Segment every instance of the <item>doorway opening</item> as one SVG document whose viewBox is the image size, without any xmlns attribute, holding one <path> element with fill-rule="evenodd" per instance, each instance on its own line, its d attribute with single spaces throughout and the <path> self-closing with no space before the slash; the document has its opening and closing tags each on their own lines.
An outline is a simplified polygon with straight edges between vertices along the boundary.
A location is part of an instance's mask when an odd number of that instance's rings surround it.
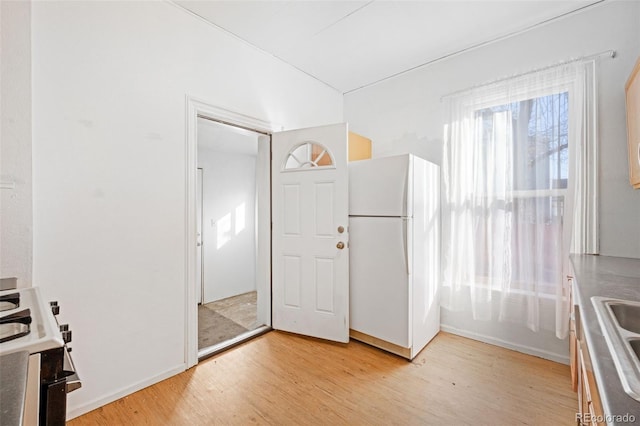
<svg viewBox="0 0 640 426">
<path fill-rule="evenodd" d="M 271 325 L 270 252 L 270 135 L 225 123 L 199 114 L 197 119 L 197 156 L 196 211 L 197 247 L 196 251 L 197 349 L 198 360 L 205 358 L 269 330 Z"/>
</svg>

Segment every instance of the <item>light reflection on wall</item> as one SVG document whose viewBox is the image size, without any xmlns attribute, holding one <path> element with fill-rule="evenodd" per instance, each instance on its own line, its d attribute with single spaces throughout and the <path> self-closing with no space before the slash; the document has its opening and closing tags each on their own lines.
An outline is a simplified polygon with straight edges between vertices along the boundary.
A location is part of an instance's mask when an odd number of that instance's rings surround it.
<svg viewBox="0 0 640 426">
<path fill-rule="evenodd" d="M 246 226 L 246 203 L 243 202 L 235 208 L 235 214 L 233 218 L 231 212 L 216 221 L 215 220 L 216 228 L 216 233 L 217 249 L 221 249 L 224 245 L 232 239 L 231 229 L 232 231 L 232 218 L 233 220 L 234 234 L 236 236 L 244 230 Z"/>
<path fill-rule="evenodd" d="M 217 236 L 217 249 L 219 249 L 225 245 L 231 238 L 230 231 L 231 233 L 231 213 L 228 213 L 220 219 L 216 221 L 217 229 L 216 228 Z"/>
<path fill-rule="evenodd" d="M 243 203 L 236 207 L 235 212 L 235 235 L 238 235 L 241 231 L 245 229 L 245 213 L 246 205 L 247 204 Z"/>
</svg>

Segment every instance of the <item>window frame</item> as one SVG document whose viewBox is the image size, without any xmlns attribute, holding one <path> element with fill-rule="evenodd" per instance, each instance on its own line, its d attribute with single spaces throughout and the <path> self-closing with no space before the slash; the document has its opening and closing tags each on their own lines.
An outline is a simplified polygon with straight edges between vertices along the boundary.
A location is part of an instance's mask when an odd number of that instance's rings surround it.
<svg viewBox="0 0 640 426">
<path fill-rule="evenodd" d="M 335 169 L 335 159 L 332 153 L 326 146 L 319 142 L 311 140 L 307 140 L 297 144 L 290 149 L 285 158 L 280 171 L 283 173 L 310 171 L 315 171 L 331 169 Z M 323 158 L 325 155 L 329 157 L 330 164 L 326 165 L 318 165 L 311 159 L 304 163 L 300 163 L 300 160 L 292 154 L 301 147 L 306 145 L 310 148 L 308 154 L 311 158 L 313 154 L 313 149 L 316 145 L 321 148 L 323 153 L 320 153 L 318 159 Z M 299 165 L 300 166 L 293 168 L 287 168 L 287 164 L 292 156 Z M 309 166 L 301 167 L 301 165 L 310 164 Z"/>
</svg>

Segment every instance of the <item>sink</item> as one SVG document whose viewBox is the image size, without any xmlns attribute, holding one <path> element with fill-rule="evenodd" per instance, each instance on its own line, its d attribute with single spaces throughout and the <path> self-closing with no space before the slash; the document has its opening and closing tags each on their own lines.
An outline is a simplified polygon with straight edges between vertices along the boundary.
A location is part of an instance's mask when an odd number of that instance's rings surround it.
<svg viewBox="0 0 640 426">
<path fill-rule="evenodd" d="M 619 325 L 621 327 L 630 332 L 640 334 L 640 303 L 625 301 L 609 301 L 607 303 Z"/>
<path fill-rule="evenodd" d="M 591 297 L 604 336 L 611 354 L 622 385 L 626 393 L 640 402 L 640 302 L 634 301 L 601 297 Z"/>
</svg>

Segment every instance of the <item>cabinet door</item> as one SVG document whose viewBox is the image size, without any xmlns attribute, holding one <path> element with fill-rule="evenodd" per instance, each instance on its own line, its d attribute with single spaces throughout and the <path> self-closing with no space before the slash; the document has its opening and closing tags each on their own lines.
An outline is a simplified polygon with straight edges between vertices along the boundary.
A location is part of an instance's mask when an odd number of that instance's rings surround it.
<svg viewBox="0 0 640 426">
<path fill-rule="evenodd" d="M 577 340 L 575 335 L 575 331 L 572 329 L 570 332 L 570 363 L 572 384 L 572 388 L 575 393 L 578 388 L 578 374 L 577 369 L 578 367 L 577 362 L 578 358 L 577 351 Z"/>
<path fill-rule="evenodd" d="M 604 420 L 604 414 L 592 366 L 590 355 L 587 348 L 584 334 L 579 329 L 578 339 L 579 343 L 578 348 L 578 362 L 579 364 L 578 375 L 579 391 L 578 389 L 580 416 L 581 424 L 596 426 L 605 426 Z"/>
<path fill-rule="evenodd" d="M 640 58 L 639 58 L 625 86 L 626 92 L 627 125 L 628 137 L 629 161 L 629 172 L 631 185 L 636 189 L 640 189 Z"/>
<path fill-rule="evenodd" d="M 578 308 L 575 304 L 574 299 L 573 276 L 568 275 L 567 280 L 569 281 L 570 319 L 569 333 L 570 357 L 570 367 L 572 383 L 572 388 L 574 392 L 578 392 L 578 344 L 576 327 L 577 317 L 579 314 Z"/>
<path fill-rule="evenodd" d="M 371 140 L 353 132 L 348 132 L 348 161 L 356 161 L 368 159 L 371 159 L 372 155 L 372 151 Z"/>
</svg>

